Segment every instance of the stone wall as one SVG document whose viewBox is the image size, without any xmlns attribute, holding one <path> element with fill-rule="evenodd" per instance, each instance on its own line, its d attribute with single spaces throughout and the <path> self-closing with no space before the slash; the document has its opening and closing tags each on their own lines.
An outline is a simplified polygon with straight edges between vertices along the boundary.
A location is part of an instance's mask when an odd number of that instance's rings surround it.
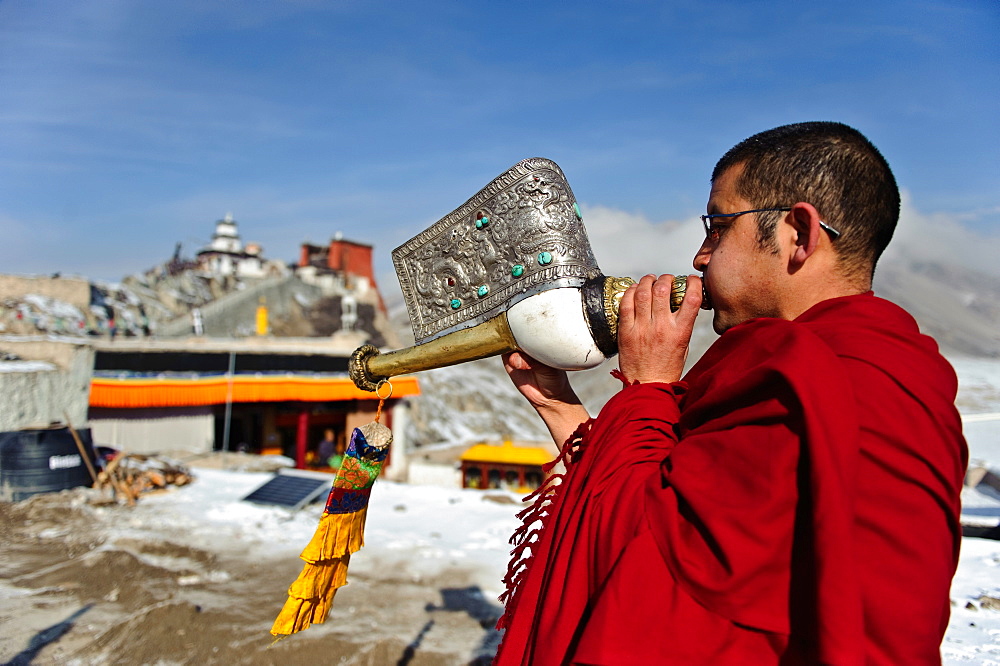
<svg viewBox="0 0 1000 666">
<path fill-rule="evenodd" d="M 0 350 L 16 354 L 22 360 L 0 362 L 0 431 L 13 431 L 28 428 L 42 428 L 54 423 L 68 423 L 75 428 L 86 428 L 91 377 L 94 363 L 94 349 L 85 341 L 45 337 L 33 338 L 0 337 Z"/>
<path fill-rule="evenodd" d="M 91 291 L 89 281 L 83 278 L 72 277 L 62 278 L 8 275 L 0 274 L 0 299 L 7 298 L 20 298 L 29 294 L 36 294 L 68 303 L 86 313 L 89 308 L 91 299 Z"/>
<path fill-rule="evenodd" d="M 319 288 L 305 284 L 293 276 L 270 278 L 239 291 L 235 291 L 201 307 L 204 335 L 208 337 L 242 337 L 255 335 L 256 313 L 262 297 L 268 309 L 270 317 L 279 318 L 288 316 L 303 301 L 312 301 L 319 297 Z M 190 336 L 193 331 L 191 316 L 184 316 L 161 326 L 157 333 L 162 337 Z"/>
</svg>

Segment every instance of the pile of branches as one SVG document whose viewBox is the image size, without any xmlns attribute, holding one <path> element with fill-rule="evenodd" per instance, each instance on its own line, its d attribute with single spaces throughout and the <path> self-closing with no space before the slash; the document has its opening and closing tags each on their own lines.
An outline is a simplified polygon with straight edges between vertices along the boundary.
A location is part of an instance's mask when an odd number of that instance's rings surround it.
<svg viewBox="0 0 1000 666">
<path fill-rule="evenodd" d="M 103 492 L 109 488 L 115 501 L 126 501 L 129 506 L 134 506 L 140 494 L 153 490 L 163 489 L 169 486 L 183 486 L 192 482 L 194 478 L 189 469 L 180 463 L 169 459 L 150 455 L 132 454 L 120 454 L 107 463 L 99 473 L 94 487 Z"/>
</svg>

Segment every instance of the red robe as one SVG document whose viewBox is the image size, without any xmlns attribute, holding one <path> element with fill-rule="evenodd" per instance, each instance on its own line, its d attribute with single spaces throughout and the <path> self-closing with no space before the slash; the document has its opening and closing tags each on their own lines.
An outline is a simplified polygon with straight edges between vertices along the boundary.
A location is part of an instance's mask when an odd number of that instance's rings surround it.
<svg viewBox="0 0 1000 666">
<path fill-rule="evenodd" d="M 904 310 L 870 294 L 825 300 L 793 321 L 757 318 L 723 334 L 680 383 L 629 385 L 611 399 L 586 434 L 550 507 L 533 554 L 501 621 L 507 628 L 495 664 L 637 664 L 940 663 L 939 646 L 949 618 L 949 589 L 960 545 L 959 496 L 968 454 L 954 402 L 958 384 L 953 370 Z"/>
</svg>

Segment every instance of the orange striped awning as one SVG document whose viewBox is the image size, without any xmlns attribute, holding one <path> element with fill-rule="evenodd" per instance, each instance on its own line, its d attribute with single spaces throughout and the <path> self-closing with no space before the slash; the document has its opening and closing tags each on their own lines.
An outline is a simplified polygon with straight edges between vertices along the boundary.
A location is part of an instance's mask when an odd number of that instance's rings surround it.
<svg viewBox="0 0 1000 666">
<path fill-rule="evenodd" d="M 358 389 L 348 377 L 274 376 L 236 375 L 231 377 L 217 376 L 188 379 L 178 378 L 122 378 L 92 377 L 89 406 L 123 408 L 184 406 L 199 406 L 226 403 L 228 395 L 233 403 L 251 403 L 293 401 L 314 402 L 339 401 L 359 399 L 376 399 L 375 394 Z M 420 394 L 416 377 L 406 376 L 392 378 L 392 397 L 396 398 Z"/>
</svg>

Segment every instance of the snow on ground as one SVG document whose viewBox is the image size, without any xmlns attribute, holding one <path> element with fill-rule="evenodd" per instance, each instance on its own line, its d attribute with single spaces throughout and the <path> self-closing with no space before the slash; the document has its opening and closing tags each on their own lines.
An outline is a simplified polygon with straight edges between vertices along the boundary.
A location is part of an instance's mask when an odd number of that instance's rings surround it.
<svg viewBox="0 0 1000 666">
<path fill-rule="evenodd" d="M 1000 541 L 972 538 L 963 538 L 960 562 L 951 589 L 952 608 L 950 621 L 942 647 L 943 660 L 945 664 L 976 664 L 994 666 L 1000 665 Z"/>
<path fill-rule="evenodd" d="M 351 570 L 354 574 L 375 577 L 388 568 L 415 578 L 432 577 L 454 568 L 467 568 L 487 599 L 494 600 L 502 590 L 501 580 L 509 557 L 507 539 L 518 523 L 514 515 L 521 505 L 516 495 L 401 484 L 379 480 L 372 492 L 365 547 L 351 559 Z M 199 469 L 196 483 L 176 491 L 145 497 L 119 528 L 121 538 L 137 537 L 147 530 L 173 531 L 194 547 L 239 550 L 252 557 L 256 554 L 294 559 L 312 536 L 322 510 L 319 503 L 298 512 L 241 502 L 241 498 L 268 480 L 271 474 Z M 942 650 L 945 664 L 1000 665 L 1000 541 L 964 538 L 959 567 L 952 588 L 952 615 Z M 970 499 L 1000 510 L 1000 500 L 969 495 Z"/>
<path fill-rule="evenodd" d="M 84 315 L 78 308 L 73 305 L 57 299 L 37 294 L 26 294 L 23 298 L 24 302 L 32 306 L 35 312 L 53 321 L 60 319 L 66 319 L 76 322 L 84 319 Z"/>
<path fill-rule="evenodd" d="M 21 360 L 17 361 L 0 361 L 0 373 L 28 373 L 39 372 L 54 371 L 58 368 L 54 364 L 47 361 L 26 361 Z"/>
<path fill-rule="evenodd" d="M 518 523 L 514 515 L 521 507 L 519 496 L 507 493 L 408 485 L 379 480 L 372 493 L 365 536 L 367 546 L 351 560 L 351 571 L 374 575 L 372 561 L 377 560 L 379 567 L 403 566 L 414 576 L 433 577 L 446 568 L 463 567 L 477 572 L 477 581 L 488 598 L 495 598 L 503 591 L 500 581 L 509 559 L 508 539 Z M 162 532 L 167 524 L 170 530 L 185 535 L 185 542 L 194 547 L 210 549 L 233 548 L 249 555 L 297 557 L 314 533 L 323 508 L 320 502 L 295 513 L 283 508 L 252 504 L 240 500 L 272 477 L 270 473 L 242 473 L 208 469 L 197 469 L 197 482 L 176 492 L 146 497 L 135 507 L 125 529 L 140 532 L 154 527 Z M 366 552 L 378 557 L 365 558 Z"/>
<path fill-rule="evenodd" d="M 493 627 L 502 610 L 498 601 L 509 554 L 508 538 L 518 524 L 519 496 L 510 493 L 415 486 L 379 481 L 373 491 L 363 549 L 351 557 L 348 586 L 339 592 L 327 622 L 272 646 L 268 632 L 302 563 L 297 557 L 317 528 L 323 505 L 320 501 L 299 511 L 245 502 L 241 499 L 268 481 L 272 473 L 193 466 L 193 484 L 143 495 L 135 507 L 102 503 L 98 491 L 80 488 L 1 505 L 0 534 L 0 663 L 64 663 L 76 666 L 116 663 L 296 664 L 305 663 L 382 664 L 411 659 L 413 666 L 444 666 L 488 662 L 500 639 Z"/>
</svg>

